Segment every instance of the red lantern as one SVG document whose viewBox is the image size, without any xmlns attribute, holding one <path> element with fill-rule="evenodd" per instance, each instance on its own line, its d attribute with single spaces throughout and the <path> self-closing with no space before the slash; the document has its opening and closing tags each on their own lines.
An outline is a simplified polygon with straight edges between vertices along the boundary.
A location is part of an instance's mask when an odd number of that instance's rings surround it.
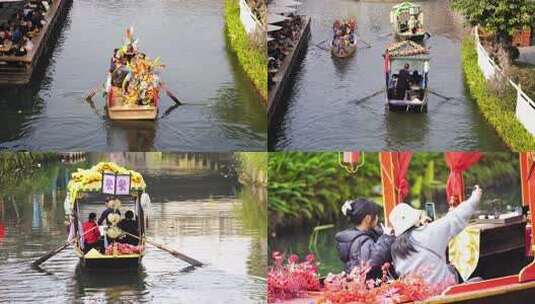
<svg viewBox="0 0 535 304">
<path fill-rule="evenodd" d="M 364 166 L 364 155 L 359 152 L 344 152 L 340 153 L 342 154 L 339 158 L 339 162 L 342 167 L 346 169 L 349 173 L 356 173 L 360 167 Z"/>
</svg>

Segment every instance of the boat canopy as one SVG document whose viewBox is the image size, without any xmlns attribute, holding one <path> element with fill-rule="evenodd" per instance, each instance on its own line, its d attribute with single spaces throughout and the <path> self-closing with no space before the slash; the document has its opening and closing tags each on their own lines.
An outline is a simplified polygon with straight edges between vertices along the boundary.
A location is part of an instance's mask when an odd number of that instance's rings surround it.
<svg viewBox="0 0 535 304">
<path fill-rule="evenodd" d="M 71 207 L 73 206 L 75 201 L 80 193 L 94 192 L 100 192 L 111 195 L 130 195 L 135 192 L 143 192 L 146 188 L 145 182 L 141 174 L 135 171 L 124 168 L 112 162 L 101 162 L 88 169 L 79 169 L 75 172 L 71 174 L 71 179 L 68 184 L 67 188 Z M 121 189 L 121 185 L 125 188 Z"/>
<path fill-rule="evenodd" d="M 422 11 L 422 10 L 421 6 L 410 2 L 404 2 L 397 5 L 393 6 L 392 10 L 392 14 L 397 17 L 401 15 L 402 14 L 408 13 L 411 15 L 419 15 Z"/>
<path fill-rule="evenodd" d="M 408 40 L 395 43 L 388 46 L 385 51 L 385 55 L 392 61 L 397 60 L 430 61 L 429 50 L 423 46 L 415 42 Z"/>
</svg>

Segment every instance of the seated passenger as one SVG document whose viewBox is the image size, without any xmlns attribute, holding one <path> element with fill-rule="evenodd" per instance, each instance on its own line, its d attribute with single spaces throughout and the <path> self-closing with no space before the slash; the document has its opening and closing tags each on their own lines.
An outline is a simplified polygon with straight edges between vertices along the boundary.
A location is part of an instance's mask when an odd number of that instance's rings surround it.
<svg viewBox="0 0 535 304">
<path fill-rule="evenodd" d="M 83 223 L 84 243 L 84 252 L 87 252 L 93 248 L 98 250 L 102 247 L 100 237 L 100 232 L 97 223 L 95 223 L 96 217 L 96 213 L 90 213 L 87 221 Z"/>
<path fill-rule="evenodd" d="M 120 238 L 120 242 L 125 243 L 127 243 L 133 245 L 138 245 L 140 240 L 136 238 L 131 235 L 137 236 L 139 235 L 138 228 L 138 224 L 136 220 L 134 220 L 134 213 L 130 210 L 128 210 L 125 214 L 125 218 L 119 222 L 118 227 L 125 232 L 129 233 Z"/>
<path fill-rule="evenodd" d="M 416 69 L 412 74 L 411 79 L 412 77 L 411 81 L 413 85 L 421 86 L 423 78 Z"/>
</svg>

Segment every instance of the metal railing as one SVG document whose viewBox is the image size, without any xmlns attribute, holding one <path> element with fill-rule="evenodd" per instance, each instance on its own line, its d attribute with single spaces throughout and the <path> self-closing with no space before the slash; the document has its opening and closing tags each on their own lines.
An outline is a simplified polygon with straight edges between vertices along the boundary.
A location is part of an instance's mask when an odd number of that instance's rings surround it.
<svg viewBox="0 0 535 304">
<path fill-rule="evenodd" d="M 260 31 L 262 30 L 262 26 L 260 22 L 252 11 L 252 10 L 249 6 L 245 0 L 241 0 L 239 1 L 240 13 L 240 19 L 247 33 L 250 34 L 256 32 L 257 30 Z"/>
</svg>

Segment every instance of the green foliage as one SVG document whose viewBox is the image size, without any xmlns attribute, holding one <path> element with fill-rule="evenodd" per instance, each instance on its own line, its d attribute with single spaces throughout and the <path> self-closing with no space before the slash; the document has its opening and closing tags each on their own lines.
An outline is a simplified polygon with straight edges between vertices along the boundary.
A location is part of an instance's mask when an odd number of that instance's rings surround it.
<svg viewBox="0 0 535 304">
<path fill-rule="evenodd" d="M 528 0 L 451 0 L 451 7 L 455 10 L 462 13 L 471 26 L 480 25 L 496 33 L 498 37 L 502 37 L 509 42 L 512 40 L 512 36 L 515 30 L 527 26 L 531 26 L 534 20 L 535 10 L 535 2 Z"/>
<path fill-rule="evenodd" d="M 382 200 L 380 189 L 381 180 L 378 153 L 366 153 L 366 162 L 356 174 L 350 174 L 338 165 L 338 156 L 336 152 L 309 153 L 297 152 L 277 152 L 269 154 L 268 175 L 270 180 L 268 188 L 268 205 L 270 230 L 274 231 L 306 225 L 313 226 L 330 222 L 337 222 L 343 218 L 340 211 L 341 204 L 346 200 L 361 197 L 369 198 L 382 205 Z M 444 160 L 443 153 L 415 153 L 412 158 L 408 175 L 409 182 L 412 187 L 411 192 L 412 198 L 419 199 L 430 198 L 433 191 L 444 189 L 449 172 Z M 518 176 L 518 156 L 514 153 L 504 152 L 502 153 L 485 153 L 483 159 L 465 174 L 465 184 L 469 186 L 477 183 L 483 186 L 493 184 L 502 179 Z M 419 195 L 423 193 L 425 197 Z"/>
<path fill-rule="evenodd" d="M 36 166 L 38 164 L 57 158 L 54 153 L 7 152 L 6 152 L 0 153 L 0 189 L 2 189 L 1 195 L 6 193 L 10 193 L 15 196 L 23 197 L 28 193 L 41 191 L 50 186 L 51 182 L 57 175 L 58 170 L 56 166 Z"/>
<path fill-rule="evenodd" d="M 268 92 L 267 91 L 267 59 L 266 50 L 255 46 L 250 40 L 240 20 L 239 4 L 237 0 L 225 0 L 225 8 L 226 30 L 227 37 L 231 47 L 236 54 L 239 62 L 248 76 L 252 81 L 265 101 L 267 101 Z"/>
<path fill-rule="evenodd" d="M 462 44 L 462 57 L 465 80 L 470 95 L 477 103 L 483 115 L 490 124 L 493 125 L 499 135 L 510 148 L 515 151 L 526 151 L 535 149 L 535 139 L 523 126 L 517 119 L 514 110 L 510 105 L 515 103 L 516 95 L 498 96 L 490 89 L 485 78 L 479 68 L 478 63 L 477 54 L 474 41 L 469 37 L 465 37 Z"/>
<path fill-rule="evenodd" d="M 265 152 L 237 152 L 235 155 L 240 165 L 239 168 L 240 181 L 247 184 L 254 184 L 262 186 L 267 186 L 267 164 L 268 154 Z"/>
</svg>

